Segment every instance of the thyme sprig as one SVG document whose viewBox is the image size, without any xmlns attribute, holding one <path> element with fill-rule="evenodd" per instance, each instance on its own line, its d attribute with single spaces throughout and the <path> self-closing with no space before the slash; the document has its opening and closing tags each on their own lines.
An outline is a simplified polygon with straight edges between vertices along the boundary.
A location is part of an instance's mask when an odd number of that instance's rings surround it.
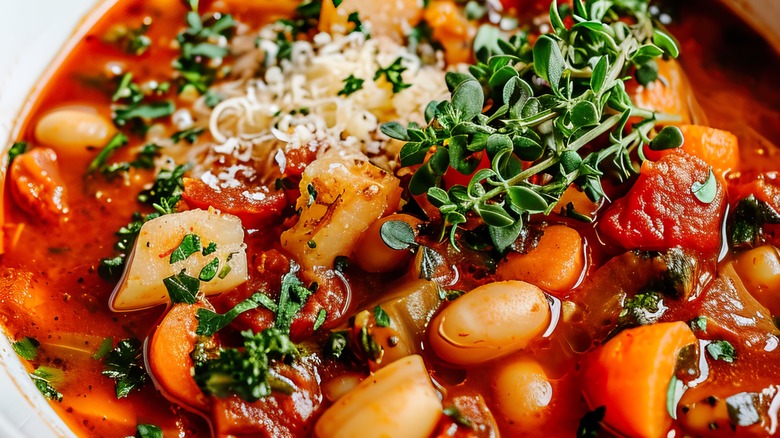
<svg viewBox="0 0 780 438">
<path fill-rule="evenodd" d="M 637 172 L 631 153 L 647 143 L 653 149 L 675 148 L 683 143 L 678 128 L 666 127 L 652 141 L 649 137 L 658 122 L 675 120 L 676 116 L 667 115 L 636 107 L 626 91 L 625 83 L 637 69 L 652 70 L 659 57 L 675 57 L 680 53 L 673 39 L 653 25 L 646 0 L 618 1 L 575 0 L 571 13 L 574 24 L 568 29 L 555 2 L 550 7 L 551 33 L 540 36 L 533 45 L 522 32 L 505 41 L 495 27 L 483 26 L 474 41 L 477 63 L 469 68 L 469 73 L 448 72 L 445 79 L 452 98 L 447 101 L 430 103 L 425 112 L 427 127 L 389 123 L 382 126 L 382 133 L 406 142 L 400 152 L 401 166 L 419 166 L 409 182 L 411 195 L 426 194 L 443 218 L 442 239 L 448 230 L 454 247 L 458 225 L 466 223 L 469 215 L 478 215 L 486 225 L 495 248 L 503 252 L 519 236 L 525 219 L 532 214 L 549 214 L 555 207 L 564 191 L 574 183 L 596 202 L 605 196 L 601 183 L 603 162 L 610 159 L 622 182 Z M 449 170 L 472 176 L 468 186 L 443 187 L 442 176 Z M 483 153 L 488 155 L 492 166 L 476 171 Z M 599 148 L 597 138 L 609 136 L 605 146 Z"/>
</svg>

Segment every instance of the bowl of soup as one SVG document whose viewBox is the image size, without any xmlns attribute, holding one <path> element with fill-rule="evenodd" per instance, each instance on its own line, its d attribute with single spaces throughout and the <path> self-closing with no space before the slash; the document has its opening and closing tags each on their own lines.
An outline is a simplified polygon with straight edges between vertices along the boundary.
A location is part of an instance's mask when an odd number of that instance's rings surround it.
<svg viewBox="0 0 780 438">
<path fill-rule="evenodd" d="M 3 328 L 0 431 L 7 436 L 151 436 L 400 437 L 774 435 L 777 423 L 780 287 L 778 148 L 780 140 L 776 5 L 757 2 L 563 2 L 556 6 L 538 1 L 467 2 L 283 1 L 85 1 L 12 7 L 13 16 L 30 16 L 3 29 L 21 45 L 3 53 L 0 137 L 4 139 L 0 324 Z"/>
</svg>

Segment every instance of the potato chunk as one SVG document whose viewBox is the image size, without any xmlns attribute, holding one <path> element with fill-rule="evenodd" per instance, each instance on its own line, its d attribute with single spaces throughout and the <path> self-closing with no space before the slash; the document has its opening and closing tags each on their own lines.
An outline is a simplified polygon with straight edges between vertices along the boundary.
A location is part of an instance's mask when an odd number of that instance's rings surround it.
<svg viewBox="0 0 780 438">
<path fill-rule="evenodd" d="M 350 256 L 362 233 L 389 209 L 396 208 L 400 197 L 399 181 L 394 176 L 371 164 L 362 157 L 345 157 L 335 150 L 311 163 L 304 172 L 300 184 L 301 196 L 296 205 L 301 211 L 299 221 L 281 235 L 282 246 L 307 270 L 317 266 L 332 267 L 336 256 Z"/>
<path fill-rule="evenodd" d="M 162 279 L 178 274 L 183 270 L 188 275 L 197 278 L 204 267 L 216 258 L 219 263 L 218 270 L 219 274 L 209 280 L 200 282 L 200 292 L 206 295 L 218 294 L 236 287 L 248 280 L 247 259 L 243 239 L 244 233 L 240 220 L 234 216 L 220 213 L 215 210 L 200 210 L 196 209 L 162 216 L 145 223 L 140 231 L 122 277 L 111 297 L 110 304 L 113 311 L 127 311 L 138 310 L 169 302 L 169 296 Z M 188 234 L 198 235 L 201 245 L 205 248 L 212 242 L 217 246 L 214 252 L 204 256 L 202 251 L 198 250 L 184 259 L 171 263 L 171 253 L 178 248 Z"/>
</svg>

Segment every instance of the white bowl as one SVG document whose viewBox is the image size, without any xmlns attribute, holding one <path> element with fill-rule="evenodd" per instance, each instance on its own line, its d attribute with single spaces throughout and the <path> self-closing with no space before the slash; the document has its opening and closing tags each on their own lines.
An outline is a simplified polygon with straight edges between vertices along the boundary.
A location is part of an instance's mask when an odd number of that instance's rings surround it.
<svg viewBox="0 0 780 438">
<path fill-rule="evenodd" d="M 74 30 L 90 10 L 100 3 L 114 3 L 108 0 L 13 0 L 4 3 L 3 12 L 5 19 L 0 27 L 0 138 L 1 144 L 9 144 L 17 115 L 29 101 L 29 96 L 40 85 L 39 78 L 65 45 Z M 7 338 L 0 333 L 0 437 L 7 438 L 28 437 L 45 438 L 74 436 L 35 387 L 24 368 L 13 351 Z M 780 0 L 723 0 L 756 29 L 780 52 Z M 4 176 L 4 170 L 0 170 L 0 182 Z"/>
</svg>

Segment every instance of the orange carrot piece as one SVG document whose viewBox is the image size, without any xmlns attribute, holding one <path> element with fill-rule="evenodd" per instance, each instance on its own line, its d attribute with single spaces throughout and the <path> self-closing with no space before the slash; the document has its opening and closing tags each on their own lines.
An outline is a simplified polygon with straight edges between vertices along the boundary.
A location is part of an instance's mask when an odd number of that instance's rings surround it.
<svg viewBox="0 0 780 438">
<path fill-rule="evenodd" d="M 695 343 L 696 339 L 688 326 L 683 321 L 650 325 L 624 330 L 593 353 L 586 363 L 582 377 L 584 395 L 592 407 L 606 406 L 605 423 L 627 436 L 651 438 L 660 438 L 666 435 L 672 424 L 672 419 L 667 411 L 667 389 L 675 370 L 677 355 L 684 346 Z"/>
<path fill-rule="evenodd" d="M 15 201 L 20 207 L 35 218 L 48 222 L 55 223 L 59 221 L 62 216 L 68 212 L 67 191 L 60 173 L 56 153 L 50 148 L 35 148 L 16 157 L 9 170 L 10 188 Z"/>
<path fill-rule="evenodd" d="M 627 90 L 637 107 L 662 113 L 680 116 L 682 124 L 690 123 L 690 107 L 688 97 L 691 93 L 687 80 L 678 62 L 674 60 L 658 60 L 658 79 L 646 86 L 639 85 L 634 81 L 630 81 L 627 85 Z"/>
<path fill-rule="evenodd" d="M 196 409 L 202 411 L 208 410 L 208 399 L 192 377 L 193 361 L 190 355 L 194 349 L 197 338 L 196 330 L 198 323 L 196 316 L 197 309 L 202 308 L 201 305 L 178 304 L 173 306 L 158 326 L 152 338 L 147 352 L 150 371 L 156 382 L 166 396 L 174 401 Z"/>
<path fill-rule="evenodd" d="M 682 125 L 680 128 L 685 139 L 682 150 L 701 159 L 710 165 L 717 174 L 722 174 L 728 170 L 735 170 L 739 165 L 739 147 L 737 137 L 730 132 L 704 126 L 694 125 Z M 652 151 L 646 148 L 645 153 L 647 158 L 654 161 L 671 152 L 671 150 L 661 151 Z"/>
</svg>

